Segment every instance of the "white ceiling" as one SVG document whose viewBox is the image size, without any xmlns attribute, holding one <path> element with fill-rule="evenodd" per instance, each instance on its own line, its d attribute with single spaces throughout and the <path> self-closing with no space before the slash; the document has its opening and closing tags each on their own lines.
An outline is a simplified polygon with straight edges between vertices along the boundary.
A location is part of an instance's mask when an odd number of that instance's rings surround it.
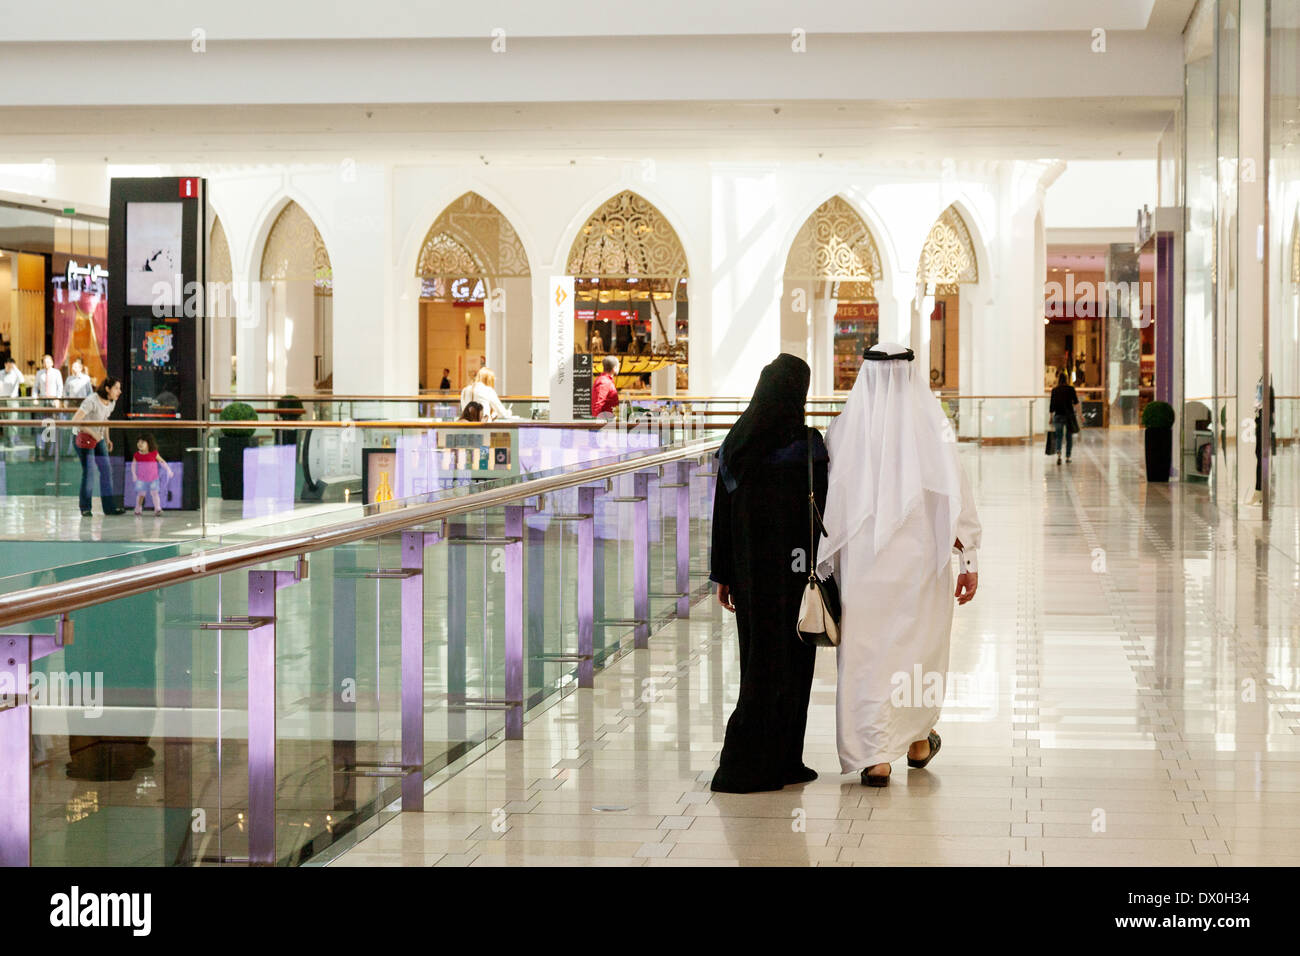
<svg viewBox="0 0 1300 956">
<path fill-rule="evenodd" d="M 735 0 L 719 5 L 690 0 L 568 0 L 564 3 L 481 0 L 471 4 L 417 3 L 410 0 L 174 0 L 62 1 L 57 8 L 0 0 L 0 91 L 0 162 L 268 164 L 359 159 L 405 163 L 583 163 L 659 157 L 684 160 L 909 162 L 921 158 L 1148 159 L 1182 96 L 1182 31 L 1195 0 L 800 0 Z M 488 35 L 498 25 L 507 31 L 507 53 L 492 54 Z M 808 52 L 796 56 L 789 46 L 792 29 L 807 30 Z M 1108 31 L 1106 55 L 1094 54 L 1091 33 L 1097 26 Z M 191 34 L 203 29 L 206 52 L 192 52 Z"/>
<path fill-rule="evenodd" d="M 499 27 L 510 37 L 563 37 L 789 35 L 796 27 L 812 35 L 892 33 L 1092 31 L 1096 29 L 1181 33 L 1195 0 L 827 0 L 731 0 L 713 5 L 692 0 L 566 0 L 562 3 L 530 0 L 476 0 L 472 3 L 434 3 L 405 0 L 223 0 L 219 4 L 208 0 L 117 0 L 109 7 L 100 0 L 61 0 L 56 8 L 27 2 L 0 4 L 4 20 L 4 40 L 15 42 L 188 41 L 194 28 L 202 28 L 208 41 L 489 37 Z"/>
<path fill-rule="evenodd" d="M 1167 96 L 1060 100 L 633 103 L 394 105 L 0 109 L 0 154 L 13 162 L 69 161 L 127 163 L 174 162 L 298 162 L 350 158 L 399 162 L 433 162 L 562 163 L 608 159 L 754 160 L 899 161 L 953 157 L 958 159 L 1049 158 L 1078 159 L 1153 158 L 1156 139 L 1179 102 Z"/>
</svg>

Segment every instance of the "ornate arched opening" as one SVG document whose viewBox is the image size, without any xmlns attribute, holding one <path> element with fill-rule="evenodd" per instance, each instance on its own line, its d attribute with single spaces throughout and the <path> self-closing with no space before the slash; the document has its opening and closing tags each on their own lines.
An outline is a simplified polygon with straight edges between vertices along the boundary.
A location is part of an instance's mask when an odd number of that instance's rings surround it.
<svg viewBox="0 0 1300 956">
<path fill-rule="evenodd" d="M 791 246 L 785 263 L 781 318 L 782 350 L 806 358 L 813 370 L 814 391 L 850 389 L 856 377 L 864 350 L 879 341 L 879 306 L 875 286 L 884 278 L 879 249 L 872 232 L 859 213 L 844 199 L 836 195 L 823 203 L 804 221 Z"/>
<path fill-rule="evenodd" d="M 605 202 L 585 223 L 572 244 L 567 260 L 567 274 L 575 277 L 575 346 L 592 351 L 594 361 L 609 353 L 620 359 L 619 388 L 649 388 L 656 393 L 688 388 L 688 266 L 684 248 L 671 224 L 651 202 L 631 191 L 624 191 Z"/>
<path fill-rule="evenodd" d="M 297 202 L 289 201 L 274 221 L 264 246 L 260 269 L 263 292 L 262 303 L 265 317 L 268 394 L 330 391 L 333 379 L 332 312 L 333 274 L 328 251 L 315 223 Z"/>
<path fill-rule="evenodd" d="M 951 204 L 937 218 L 923 243 L 917 269 L 917 282 L 924 304 L 921 311 L 920 341 L 929 345 L 929 385 L 936 390 L 954 391 L 958 389 L 960 309 L 960 286 L 979 283 L 978 259 L 968 226 L 957 208 Z"/>
<path fill-rule="evenodd" d="M 448 206 L 427 231 L 417 259 L 416 276 L 420 281 L 419 314 L 419 383 L 421 390 L 437 390 L 446 382 L 452 389 L 462 388 L 483 364 L 491 365 L 497 373 L 499 392 L 527 392 L 531 351 L 531 300 L 530 271 L 525 249 L 510 221 L 490 202 L 475 192 L 467 192 Z"/>
</svg>

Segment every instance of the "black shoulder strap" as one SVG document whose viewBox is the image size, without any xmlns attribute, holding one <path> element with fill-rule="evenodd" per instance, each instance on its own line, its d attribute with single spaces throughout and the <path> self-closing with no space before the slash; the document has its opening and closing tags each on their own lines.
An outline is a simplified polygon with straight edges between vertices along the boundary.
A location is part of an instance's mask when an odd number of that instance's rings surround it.
<svg viewBox="0 0 1300 956">
<path fill-rule="evenodd" d="M 814 564 L 818 532 L 824 536 L 826 532 L 821 516 L 816 508 L 815 495 L 813 444 L 812 439 L 815 432 L 815 428 L 809 427 L 806 437 L 807 451 L 808 503 L 809 510 L 810 542 L 808 556 L 810 581 L 814 578 L 815 572 Z"/>
<path fill-rule="evenodd" d="M 810 426 L 806 434 L 807 456 L 808 498 L 809 522 L 809 547 L 806 558 L 808 563 L 809 581 L 813 582 L 815 575 L 816 527 L 815 486 L 814 481 L 813 456 L 811 436 L 812 429 Z"/>
</svg>

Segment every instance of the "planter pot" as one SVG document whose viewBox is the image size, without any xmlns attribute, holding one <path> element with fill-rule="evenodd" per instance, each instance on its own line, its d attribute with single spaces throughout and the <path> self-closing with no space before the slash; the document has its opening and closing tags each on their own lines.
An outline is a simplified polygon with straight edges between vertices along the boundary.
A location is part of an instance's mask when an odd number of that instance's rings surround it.
<svg viewBox="0 0 1300 956">
<path fill-rule="evenodd" d="M 243 468 L 244 452 L 251 444 L 251 438 L 244 435 L 223 435 L 218 437 L 218 459 L 221 493 L 223 499 L 228 501 L 243 500 Z"/>
<path fill-rule="evenodd" d="M 1147 482 L 1168 482 L 1170 473 L 1172 456 L 1172 427 L 1150 427 L 1145 430 L 1145 453 Z"/>
</svg>

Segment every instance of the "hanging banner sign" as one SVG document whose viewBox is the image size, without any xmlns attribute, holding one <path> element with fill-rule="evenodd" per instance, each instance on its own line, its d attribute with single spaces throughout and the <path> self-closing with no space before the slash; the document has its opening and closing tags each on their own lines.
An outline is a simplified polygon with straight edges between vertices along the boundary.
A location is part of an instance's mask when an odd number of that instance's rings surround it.
<svg viewBox="0 0 1300 956">
<path fill-rule="evenodd" d="M 551 276 L 548 285 L 548 306 L 549 324 L 547 344 L 550 417 L 552 421 L 573 421 L 574 288 L 574 276 Z"/>
</svg>

